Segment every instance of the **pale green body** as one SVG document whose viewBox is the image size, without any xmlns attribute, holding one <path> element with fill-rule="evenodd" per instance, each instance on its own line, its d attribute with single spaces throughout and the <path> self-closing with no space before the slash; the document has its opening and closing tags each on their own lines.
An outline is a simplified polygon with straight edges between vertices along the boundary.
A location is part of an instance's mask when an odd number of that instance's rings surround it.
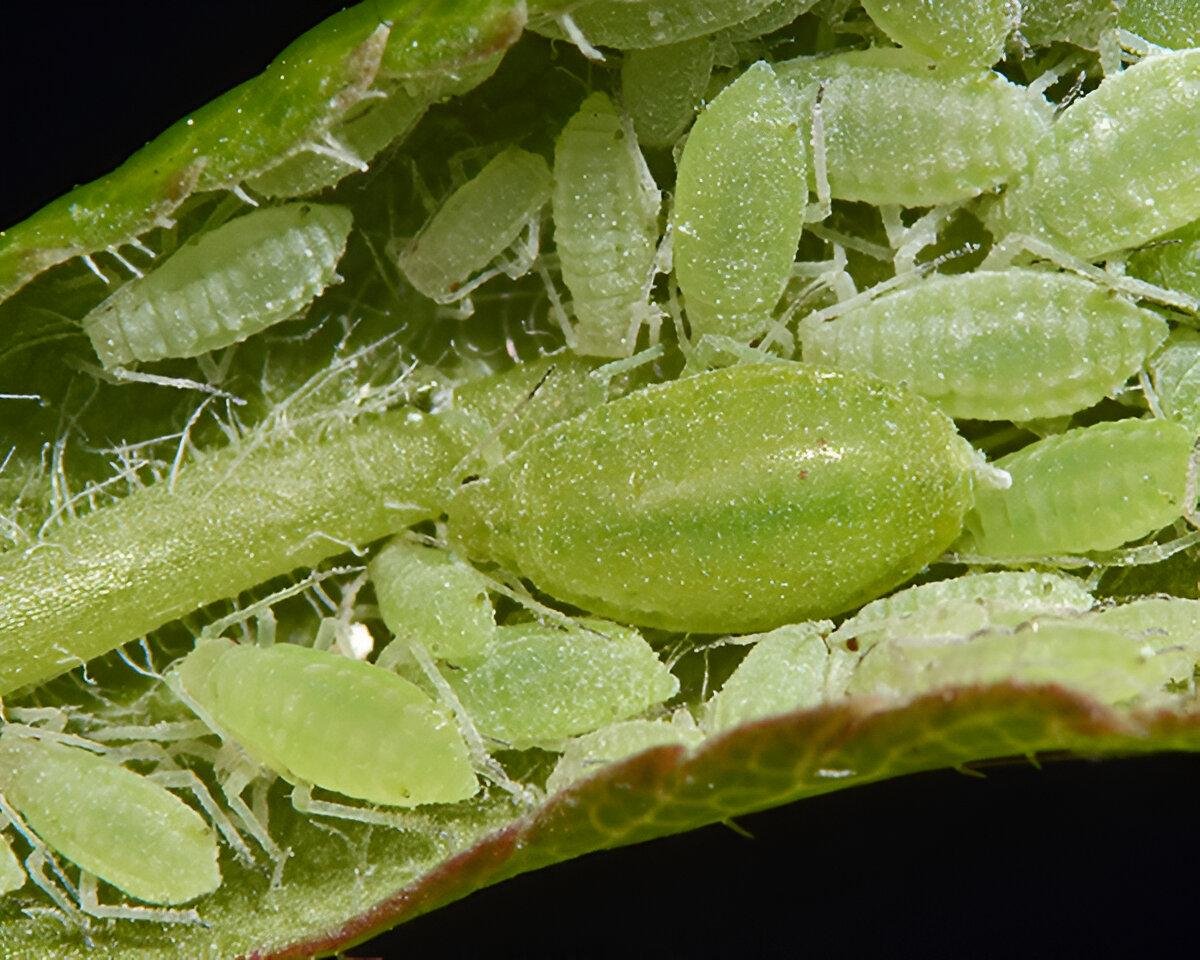
<svg viewBox="0 0 1200 960">
<path fill-rule="evenodd" d="M 552 179 L 549 167 L 540 156 L 515 147 L 509 147 L 497 155 L 474 177 L 452 193 L 399 254 L 398 267 L 415 289 L 439 303 L 449 303 L 461 297 L 459 291 L 477 274 L 486 268 L 517 239 L 523 229 L 539 214 L 551 197 Z"/>
<path fill-rule="evenodd" d="M 817 0 L 772 0 L 759 13 L 720 32 L 719 38 L 735 42 L 755 39 L 786 26 L 817 5 Z"/>
<path fill-rule="evenodd" d="M 1107 704 L 1120 703 L 1156 694 L 1171 678 L 1177 667 L 1175 657 L 1146 655 L 1139 644 L 1119 631 L 1080 621 L 1045 618 L 1015 630 L 996 628 L 948 642 L 921 644 L 881 643 L 860 659 L 847 687 L 850 695 L 909 697 L 941 688 L 1011 681 L 1028 684 L 1059 684 L 1088 694 Z"/>
<path fill-rule="evenodd" d="M 678 691 L 678 682 L 636 630 L 601 621 L 584 620 L 567 630 L 532 623 L 501 627 L 486 660 L 476 668 L 446 675 L 474 724 L 483 735 L 519 750 L 533 746 L 553 748 L 564 740 L 637 715 L 670 698 Z"/>
<path fill-rule="evenodd" d="M 490 559 L 524 575 L 553 596 L 614 619 L 686 632 L 757 632 L 854 608 L 902 582 L 938 556 L 957 535 L 970 502 L 972 453 L 949 419 L 922 400 L 858 375 L 839 374 L 799 364 L 743 365 L 654 386 L 591 410 L 540 434 L 477 482 L 461 487 L 448 508 L 450 533 L 474 556 Z"/>
<path fill-rule="evenodd" d="M 290 782 L 315 785 L 372 803 L 408 807 L 431 803 L 452 803 L 472 797 L 479 790 L 465 742 L 451 713 L 414 684 L 386 670 L 325 651 L 285 644 L 264 648 L 218 640 L 203 642 L 176 667 L 176 679 L 189 704 L 221 735 L 239 744 L 253 759 Z"/>
<path fill-rule="evenodd" d="M 721 731 L 741 724 L 770 716 L 814 707 L 842 692 L 828 689 L 831 653 L 824 639 L 833 626 L 829 621 L 788 625 L 757 638 L 749 653 L 706 705 L 702 726 L 709 732 Z"/>
<path fill-rule="evenodd" d="M 476 569 L 449 552 L 422 546 L 398 536 L 379 551 L 369 564 L 369 575 L 375 589 L 382 619 L 390 631 L 401 640 L 417 640 L 434 658 L 465 666 L 479 662 L 486 654 L 495 634 L 495 612 L 488 593 L 488 581 Z"/>
<path fill-rule="evenodd" d="M 571 345 L 580 354 L 613 357 L 632 354 L 640 325 L 650 318 L 649 295 L 655 268 L 661 198 L 640 151 L 630 121 L 620 116 L 608 97 L 599 92 L 587 98 L 559 136 L 555 150 L 553 208 L 555 239 L 564 281 L 570 291 L 576 320 Z"/>
<path fill-rule="evenodd" d="M 1008 35 L 1015 27 L 1014 6 L 1009 0 L 863 0 L 863 7 L 879 27 L 893 40 L 902 46 L 935 60 L 989 67 L 1002 57 Z"/>
<path fill-rule="evenodd" d="M 651 720 L 637 719 L 618 722 L 572 740 L 568 743 L 546 783 L 547 792 L 552 793 L 565 789 L 578 781 L 598 772 L 607 765 L 657 747 L 674 746 L 692 749 L 702 744 L 705 735 L 689 718 L 685 722 L 673 717 L 672 720 Z"/>
<path fill-rule="evenodd" d="M 1171 597 L 1151 597 L 1097 611 L 1088 618 L 1106 628 L 1120 631 L 1132 640 L 1172 665 L 1170 680 L 1175 682 L 1194 683 L 1194 667 L 1200 658 L 1200 601 Z"/>
<path fill-rule="evenodd" d="M 230 345 L 296 314 L 337 278 L 335 268 L 344 251 L 352 223 L 351 212 L 344 207 L 298 203 L 252 211 L 190 241 L 149 273 L 120 287 L 81 321 L 105 367 L 175 357 L 190 357 Z"/>
<path fill-rule="evenodd" d="M 1162 351 L 1150 362 L 1150 369 L 1154 390 L 1163 413 L 1168 418 L 1181 423 L 1200 436 L 1200 333 L 1182 327 L 1173 332 Z"/>
<path fill-rule="evenodd" d="M 571 17 L 588 42 L 594 45 L 622 49 L 638 49 L 662 46 L 713 33 L 748 20 L 774 5 L 773 0 L 589 0 L 570 10 Z M 566 36 L 555 24 L 535 24 L 534 29 L 558 38 Z"/>
<path fill-rule="evenodd" d="M 1066 42 L 1090 49 L 1096 49 L 1104 32 L 1115 26 L 1121 5 L 1129 0 L 1021 0 L 1021 34 L 1032 46 L 1041 46 L 1056 42 Z"/>
<path fill-rule="evenodd" d="M 630 52 L 623 58 L 621 70 L 621 100 L 629 114 L 640 142 L 647 147 L 664 148 L 673 146 L 693 121 L 710 78 L 713 66 L 714 52 L 712 41 L 706 37 L 669 45 Z"/>
<path fill-rule="evenodd" d="M 1119 26 L 1156 45 L 1174 49 L 1194 48 L 1200 45 L 1200 6 L 1193 0 L 1125 0 L 1118 18 Z"/>
<path fill-rule="evenodd" d="M 1191 429 L 1170 421 L 1129 419 L 1076 429 L 1045 438 L 995 462 L 995 466 L 1011 473 L 1011 488 L 978 490 L 974 509 L 967 518 L 963 549 L 970 553 L 995 558 L 1067 554 L 1112 549 L 1165 527 L 1184 514 L 1188 466 L 1194 439 Z"/>
<path fill-rule="evenodd" d="M 759 62 L 721 92 L 697 120 L 680 157 L 674 214 L 674 264 L 693 337 L 714 333 L 746 341 L 764 332 L 788 281 L 803 226 L 808 191 L 806 149 L 787 93 L 767 64 Z"/>
<path fill-rule="evenodd" d="M 932 206 L 971 198 L 1006 182 L 1024 168 L 1035 145 L 1050 127 L 1050 108 L 1043 99 L 989 71 L 940 66 L 905 50 L 874 49 L 822 57 L 806 57 L 775 64 L 779 77 L 794 86 L 797 110 L 807 131 L 820 84 L 824 84 L 820 103 L 830 190 L 834 198 L 904 206 Z"/>
<path fill-rule="evenodd" d="M 992 216 L 993 231 L 1034 236 L 1070 255 L 1091 260 L 1146 243 L 1200 217 L 1200 177 L 1196 174 L 1195 118 L 1200 109 L 1200 50 L 1186 50 L 1149 58 L 1105 79 L 1096 90 L 1067 108 L 1053 126 L 1051 133 L 1033 148 L 1029 172 L 1010 189 Z"/>
<path fill-rule="evenodd" d="M 0 791 L 41 841 L 68 860 L 137 899 L 151 904 L 180 904 L 216 890 L 221 882 L 215 836 L 199 815 L 165 788 L 105 757 L 62 744 L 5 734 L 0 740 Z"/>
<path fill-rule="evenodd" d="M 1167 336 L 1167 323 L 1156 314 L 1142 309 L 1086 280 L 1071 275 L 1029 270 L 1013 270 L 938 277 L 883 297 L 820 326 L 802 327 L 805 360 L 841 369 L 859 370 L 905 386 L 934 402 L 953 417 L 992 420 L 1026 420 L 1070 414 L 1093 405 L 1125 383 Z"/>
</svg>

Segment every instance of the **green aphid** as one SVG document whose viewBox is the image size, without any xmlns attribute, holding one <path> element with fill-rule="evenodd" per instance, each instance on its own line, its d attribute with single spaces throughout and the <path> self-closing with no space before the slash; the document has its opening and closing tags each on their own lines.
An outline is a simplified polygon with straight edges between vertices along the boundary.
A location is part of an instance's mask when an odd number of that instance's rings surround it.
<svg viewBox="0 0 1200 960">
<path fill-rule="evenodd" d="M 551 793 L 558 792 L 598 772 L 607 765 L 657 747 L 672 746 L 694 749 L 703 742 L 705 735 L 685 711 L 680 711 L 669 720 L 634 719 L 615 723 L 569 741 L 546 783 L 546 790 Z"/>
<path fill-rule="evenodd" d="M 1130 275 L 1169 290 L 1176 291 L 1200 300 L 1200 223 L 1190 223 L 1180 229 L 1169 234 L 1130 255 L 1127 265 L 1127 271 Z"/>
<path fill-rule="evenodd" d="M 711 733 L 770 716 L 814 707 L 841 694 L 842 690 L 829 688 L 832 654 L 825 640 L 833 626 L 828 620 L 784 626 L 760 637 L 748 637 L 743 639 L 754 644 L 737 668 L 706 704 L 702 722 L 705 730 Z"/>
<path fill-rule="evenodd" d="M 135 361 L 194 356 L 238 342 L 299 312 L 338 277 L 335 269 L 345 249 L 352 224 L 351 212 L 345 207 L 298 203 L 252 211 L 188 241 L 160 266 L 122 286 L 81 321 L 103 364 L 108 368 Z"/>
<path fill-rule="evenodd" d="M 464 740 L 450 712 L 415 685 L 386 670 L 325 651 L 283 643 L 266 648 L 215 640 L 201 642 L 173 671 L 173 681 L 189 706 L 224 738 L 238 744 L 255 761 L 294 785 L 322 787 L 370 803 L 401 807 L 454 802 L 473 797 L 479 788 Z"/>
<path fill-rule="evenodd" d="M 713 42 L 708 38 L 699 38 L 665 46 L 632 51 L 623 58 L 621 70 L 621 100 L 632 121 L 640 143 L 650 148 L 667 148 L 673 146 L 692 123 L 710 78 L 714 60 Z"/>
<path fill-rule="evenodd" d="M 1172 333 L 1163 349 L 1152 359 L 1149 366 L 1155 397 L 1164 417 L 1183 424 L 1200 436 L 1200 332 L 1180 327 Z"/>
<path fill-rule="evenodd" d="M 967 553 L 990 558 L 1031 558 L 1109 550 L 1162 529 L 1192 510 L 1187 500 L 1189 467 L 1195 436 L 1190 428 L 1170 421 L 1128 419 L 1098 424 L 1047 437 L 995 462 L 996 467 L 1009 473 L 1013 482 L 1008 489 L 981 489 L 966 522 L 967 533 L 960 547 Z"/>
<path fill-rule="evenodd" d="M 1157 46 L 1173 49 L 1194 48 L 1200 46 L 1200 6 L 1193 0 L 1125 0 L 1116 21 L 1121 29 L 1128 31 Z"/>
<path fill-rule="evenodd" d="M 804 221 L 808 193 L 806 149 L 790 99 L 769 65 L 760 61 L 719 94 L 697 120 L 680 157 L 673 222 L 674 265 L 693 338 L 710 333 L 747 341 L 765 332 L 790 277 Z"/>
<path fill-rule="evenodd" d="M 747 364 L 657 385 L 597 407 L 537 435 L 503 462 L 459 489 L 449 505 L 449 534 L 470 554 L 518 572 L 555 597 L 613 619 L 684 632 L 751 633 L 852 609 L 903 582 L 940 554 L 957 536 L 972 497 L 972 472 L 977 457 L 946 417 L 921 399 L 864 377 L 796 364 Z"/>
<path fill-rule="evenodd" d="M 35 880 L 69 913 L 72 907 L 41 873 L 46 846 L 80 868 L 79 908 L 92 916 L 172 922 L 199 922 L 195 912 L 133 906 L 105 906 L 96 901 L 95 877 L 139 901 L 157 905 L 179 905 L 215 891 L 221 884 L 216 837 L 202 818 L 164 787 L 106 757 L 77 747 L 7 732 L 0 736 L 0 792 L 6 805 L 19 814 L 36 845 L 28 862 Z M 5 871 L 9 890 L 20 886 L 9 865 Z"/>
<path fill-rule="evenodd" d="M 935 60 L 976 66 L 989 67 L 1002 57 L 1007 39 L 1016 25 L 1020 7 L 1009 0 L 871 0 L 863 0 L 863 7 L 877 25 L 894 41 L 904 47 Z"/>
<path fill-rule="evenodd" d="M 678 682 L 636 630 L 597 620 L 582 620 L 567 629 L 531 623 L 498 628 L 496 639 L 482 665 L 461 672 L 447 671 L 446 676 L 481 735 L 520 750 L 534 746 L 554 748 L 564 740 L 640 714 L 672 697 L 678 690 Z"/>
<path fill-rule="evenodd" d="M 475 664 L 484 658 L 496 633 L 495 614 L 488 590 L 488 580 L 474 568 L 449 552 L 423 546 L 398 536 L 384 546 L 370 562 L 369 572 L 384 623 L 400 642 L 415 638 L 435 658 L 463 666 Z"/>
<path fill-rule="evenodd" d="M 818 150 L 823 148 L 832 198 L 917 208 L 950 203 L 974 197 L 1000 186 L 1021 172 L 1051 123 L 1051 108 L 1043 98 L 993 72 L 936 64 L 916 54 L 900 49 L 879 48 L 825 56 L 800 58 L 776 64 L 777 75 L 794 87 L 797 109 Z"/>
<path fill-rule="evenodd" d="M 826 323 L 802 327 L 805 360 L 841 369 L 858 370 L 898 383 L 931 400 L 955 418 L 1026 421 L 1071 414 L 1111 395 L 1138 371 L 1167 336 L 1167 323 L 1159 316 L 1080 277 L 1027 269 L 938 277 L 882 297 Z"/>
<path fill-rule="evenodd" d="M 999 235 L 1031 236 L 1070 256 L 1091 260 L 1139 246 L 1200 218 L 1200 178 L 1196 174 L 1195 118 L 1200 108 L 1200 50 L 1184 50 L 1151 57 L 1105 79 L 1098 88 L 1066 109 L 1052 127 L 1050 134 L 1032 147 L 1029 169 L 991 212 L 990 228 Z"/>
</svg>

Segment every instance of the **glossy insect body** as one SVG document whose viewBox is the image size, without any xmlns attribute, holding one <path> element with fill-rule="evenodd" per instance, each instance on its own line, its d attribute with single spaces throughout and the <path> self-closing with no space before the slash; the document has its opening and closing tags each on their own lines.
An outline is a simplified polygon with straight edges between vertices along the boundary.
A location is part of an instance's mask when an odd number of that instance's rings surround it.
<svg viewBox="0 0 1200 960">
<path fill-rule="evenodd" d="M 344 251 L 352 222 L 350 211 L 342 207 L 307 204 L 291 204 L 252 211 L 190 241 L 152 272 L 121 287 L 83 319 L 82 324 L 106 368 L 131 362 L 194 356 L 232 344 L 297 313 L 337 278 L 335 268 Z"/>
<path fill-rule="evenodd" d="M 263 648 L 219 640 L 202 642 L 176 667 L 175 680 L 185 699 L 214 730 L 237 743 L 260 764 L 291 782 L 315 785 L 369 802 L 406 807 L 429 803 L 455 802 L 474 795 L 478 787 L 463 738 L 450 714 L 416 686 L 386 670 L 328 652 L 286 644 Z"/>
<path fill-rule="evenodd" d="M 837 368 L 859 370 L 901 384 L 930 399 L 953 417 L 992 420 L 1025 420 L 1069 414 L 1095 404 L 1135 374 L 1168 334 L 1162 318 L 1075 276 L 1031 270 L 1011 270 L 940 277 L 881 298 L 823 324 L 802 328 L 805 359 Z"/>
<path fill-rule="evenodd" d="M 1033 149 L 1029 171 L 1007 193 L 993 215 L 993 232 L 1033 235 L 1068 254 L 1089 260 L 1144 244 L 1200 217 L 1200 177 L 1196 176 L 1195 117 L 1200 108 L 1200 50 L 1186 50 L 1149 58 L 1105 79 L 1097 89 L 1065 110 L 1048 136 Z"/>
<path fill-rule="evenodd" d="M 759 62 L 723 91 L 696 121 L 680 159 L 674 216 L 674 264 L 694 338 L 711 333 L 748 341 L 765 330 L 789 278 L 802 228 L 807 197 L 806 151 L 789 98 L 768 64 Z"/>
<path fill-rule="evenodd" d="M 548 165 L 540 156 L 511 146 L 495 156 L 476 176 L 454 192 L 399 254 L 398 267 L 416 290 L 442 304 L 461 300 L 478 283 L 479 275 L 533 223 L 550 198 L 552 179 Z"/>
<path fill-rule="evenodd" d="M 570 14 L 574 24 L 587 43 L 624 50 L 657 47 L 710 34 L 750 19 L 774 4 L 772 0 L 659 0 L 652 2 L 645 0 L 590 0 L 573 9 Z M 561 28 L 538 24 L 535 28 L 557 37 L 565 36 Z"/>
<path fill-rule="evenodd" d="M 1194 436 L 1189 428 L 1165 420 L 1127 420 L 1097 424 L 1048 437 L 995 462 L 1013 477 L 1010 489 L 980 490 L 967 521 L 963 549 L 970 553 L 994 558 L 1057 555 L 1111 549 L 1165 527 L 1190 509 L 1186 496 Z"/>
<path fill-rule="evenodd" d="M 607 96 L 598 92 L 587 99 L 559 136 L 555 154 L 553 208 L 556 241 L 564 281 L 571 292 L 577 323 L 573 332 L 573 348 L 581 354 L 617 357 L 632 354 L 639 327 L 652 316 L 648 300 L 655 267 L 661 197 L 643 158 L 630 121 L 620 116 Z"/>
<path fill-rule="evenodd" d="M 875 22 L 895 43 L 936 60 L 990 67 L 1002 56 L 1007 37 L 1016 24 L 1015 7 L 1009 0 L 953 0 L 930 3 L 925 0 L 863 0 L 863 7 Z"/>
<path fill-rule="evenodd" d="M 79 748 L 43 740 L 16 736 L 6 732 L 0 739 L 0 794 L 15 808 L 38 839 L 76 865 L 139 900 L 151 904 L 181 904 L 218 889 L 221 882 L 215 838 L 201 817 L 165 788 L 107 758 Z"/>
<path fill-rule="evenodd" d="M 1043 99 L 989 71 L 966 71 L 950 66 L 935 67 L 927 59 L 903 50 L 876 49 L 822 57 L 806 57 L 776 64 L 779 77 L 795 86 L 798 112 L 808 125 L 819 98 L 830 190 L 834 198 L 907 206 L 932 206 L 974 197 L 1007 181 L 1024 168 L 1033 146 L 1050 126 L 1050 108 Z"/>
<path fill-rule="evenodd" d="M 593 620 L 565 630 L 549 625 L 523 624 L 498 628 L 496 640 L 483 663 L 473 669 L 449 674 L 449 679 L 475 725 L 483 735 L 519 749 L 535 746 L 553 747 L 568 738 L 635 716 L 675 695 L 679 683 L 636 630 Z"/>
<path fill-rule="evenodd" d="M 710 77 L 714 59 L 713 42 L 706 37 L 665 46 L 630 52 L 623 58 L 621 73 L 621 93 L 622 101 L 632 120 L 639 142 L 648 147 L 661 148 L 673 146 L 692 122 Z"/>
<path fill-rule="evenodd" d="M 479 481 L 462 486 L 449 506 L 449 529 L 471 555 L 498 561 L 562 600 L 628 622 L 691 632 L 755 632 L 852 608 L 902 582 L 938 555 L 956 537 L 971 497 L 972 452 L 946 417 L 921 400 L 862 377 L 791 364 L 740 366 L 654 386 L 594 409 L 538 435 Z"/>
</svg>

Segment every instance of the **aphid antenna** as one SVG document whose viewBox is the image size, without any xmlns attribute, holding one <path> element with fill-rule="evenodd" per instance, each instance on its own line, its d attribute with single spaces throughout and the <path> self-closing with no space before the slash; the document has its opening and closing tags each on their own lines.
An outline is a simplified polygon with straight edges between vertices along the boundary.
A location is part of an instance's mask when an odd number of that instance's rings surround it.
<svg viewBox="0 0 1200 960">
<path fill-rule="evenodd" d="M 805 218 L 806 222 L 820 222 L 828 219 L 832 212 L 832 195 L 829 181 L 825 139 L 823 103 L 828 81 L 822 80 L 817 87 L 811 110 L 811 131 L 810 144 L 813 158 L 814 176 L 818 202 L 807 209 Z"/>
<path fill-rule="evenodd" d="M 563 13 L 556 17 L 555 21 L 570 41 L 586 59 L 596 62 L 604 62 L 606 59 L 602 52 L 592 45 L 569 13 Z"/>
<path fill-rule="evenodd" d="M 314 570 L 298 581 L 267 596 L 210 623 L 202 629 L 197 639 L 202 640 L 215 638 L 231 627 L 239 624 L 282 601 L 302 593 L 330 578 L 363 571 L 362 566 L 341 566 L 322 571 Z"/>
</svg>

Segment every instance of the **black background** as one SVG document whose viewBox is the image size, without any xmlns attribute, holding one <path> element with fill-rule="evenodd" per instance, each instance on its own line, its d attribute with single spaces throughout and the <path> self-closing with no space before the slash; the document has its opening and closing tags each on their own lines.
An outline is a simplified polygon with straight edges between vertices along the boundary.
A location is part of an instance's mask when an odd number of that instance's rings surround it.
<svg viewBox="0 0 1200 960">
<path fill-rule="evenodd" d="M 1039 772 L 1024 763 L 988 768 L 984 779 L 947 771 L 839 793 L 740 820 L 751 840 L 724 826 L 589 857 L 513 880 L 410 924 L 350 952 L 355 957 L 510 956 L 732 956 L 1059 957 L 1196 955 L 1200 759 L 1170 756 L 1108 763 L 1052 763 Z M 179 116 L 260 70 L 292 38 L 341 6 L 335 3 L 62 3 L 5 7 L 0 36 L 0 228 L 10 225 L 77 183 L 99 176 Z"/>
</svg>

